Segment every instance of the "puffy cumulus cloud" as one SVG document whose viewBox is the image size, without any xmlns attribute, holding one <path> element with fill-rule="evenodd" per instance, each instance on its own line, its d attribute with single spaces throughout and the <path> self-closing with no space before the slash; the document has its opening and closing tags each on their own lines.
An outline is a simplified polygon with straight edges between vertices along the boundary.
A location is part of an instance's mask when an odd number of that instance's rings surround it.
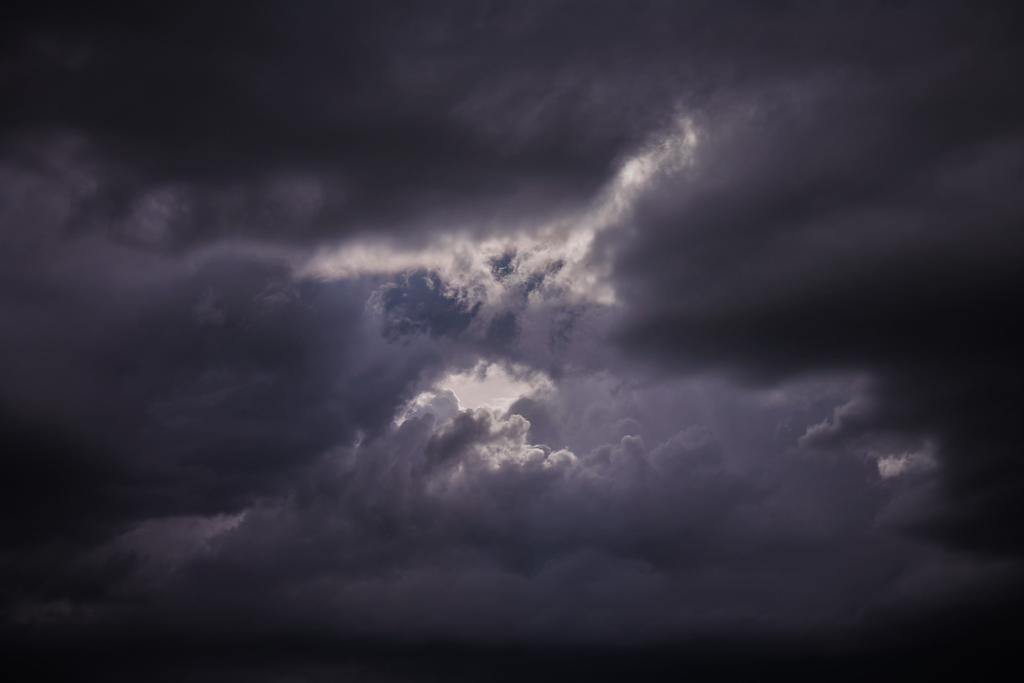
<svg viewBox="0 0 1024 683">
<path fill-rule="evenodd" d="M 238 624 L 238 618 L 285 633 L 314 629 L 341 638 L 448 638 L 482 642 L 522 639 L 559 643 L 642 642 L 654 637 L 690 637 L 710 629 L 782 634 L 859 623 L 860 614 L 972 588 L 1006 569 L 962 560 L 901 537 L 874 520 L 900 501 L 893 488 L 880 487 L 873 468 L 854 459 L 807 459 L 787 438 L 765 447 L 776 416 L 768 418 L 744 439 L 719 440 L 715 420 L 683 426 L 642 407 L 664 405 L 663 395 L 722 393 L 751 410 L 759 402 L 724 385 L 635 388 L 612 397 L 590 382 L 590 405 L 572 400 L 573 389 L 523 398 L 561 418 L 563 445 L 536 440 L 531 422 L 517 408 L 460 410 L 450 389 L 416 397 L 405 410 L 405 419 L 376 435 L 330 447 L 306 467 L 291 470 L 277 495 L 262 496 L 234 516 L 170 517 L 139 523 L 81 561 L 93 567 L 119 560 L 124 566 L 117 594 L 124 608 L 99 625 L 152 629 L 151 619 L 174 632 L 232 632 L 241 639 L 259 638 L 260 629 Z M 41 600 L 19 609 L 17 617 L 44 625 L 40 610 L 54 602 Z M 80 624 L 97 624 L 86 603 L 70 603 Z M 595 438 L 591 424 L 598 407 L 606 429 Z M 583 424 L 573 433 L 571 411 Z M 816 416 L 806 410 L 802 419 L 810 426 Z"/>
</svg>

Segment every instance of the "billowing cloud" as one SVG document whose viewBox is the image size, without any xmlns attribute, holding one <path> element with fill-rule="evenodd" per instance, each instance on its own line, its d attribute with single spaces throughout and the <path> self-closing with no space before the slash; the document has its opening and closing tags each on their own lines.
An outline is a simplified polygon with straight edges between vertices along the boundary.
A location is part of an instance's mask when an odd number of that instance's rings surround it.
<svg viewBox="0 0 1024 683">
<path fill-rule="evenodd" d="M 1024 484 L 1017 405 L 1022 382 L 1015 308 L 1022 295 L 1022 106 L 1013 68 L 1020 58 L 1018 11 L 965 3 L 856 4 L 489 2 L 235 3 L 145 9 L 114 2 L 101 11 L 46 2 L 13 11 L 0 28 L 0 246 L 0 622 L 5 654 L 54 678 L 87 670 L 107 680 L 433 680 L 820 677 L 983 672 L 1015 652 L 1013 614 L 1020 605 Z"/>
</svg>

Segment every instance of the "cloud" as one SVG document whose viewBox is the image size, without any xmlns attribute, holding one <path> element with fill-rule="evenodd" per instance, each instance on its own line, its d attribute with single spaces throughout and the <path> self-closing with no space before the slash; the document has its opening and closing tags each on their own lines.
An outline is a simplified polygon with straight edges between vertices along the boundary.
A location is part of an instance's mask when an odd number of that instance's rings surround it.
<svg viewBox="0 0 1024 683">
<path fill-rule="evenodd" d="M 1004 113 L 1021 109 L 1021 100 L 1006 90 L 998 76 L 1006 45 L 998 29 L 977 19 L 945 45 L 936 33 L 914 32 L 920 48 L 898 68 L 881 73 L 872 59 L 847 54 L 842 66 L 826 65 L 817 73 L 792 73 L 782 80 L 731 92 L 698 118 L 703 132 L 699 162 L 692 172 L 660 183 L 637 207 L 634 231 L 605 233 L 606 250 L 627 315 L 615 333 L 624 349 L 687 373 L 722 373 L 753 385 L 828 372 L 860 373 L 874 381 L 866 394 L 804 437 L 810 441 L 876 438 L 933 443 L 956 524 L 935 534 L 959 546 L 1000 553 L 1020 551 L 1016 534 L 980 533 L 1017 512 L 1009 499 L 1017 497 L 1019 433 L 1009 415 L 1019 374 L 1013 350 L 1021 340 L 1005 316 L 1024 285 L 1016 265 L 1024 245 L 1018 236 L 1019 209 L 1000 200 L 992 184 L 1019 173 L 1004 154 L 1019 145 L 1020 130 Z M 995 43 L 981 53 L 967 48 L 974 31 L 986 31 Z M 876 40 L 887 49 L 901 51 L 883 33 Z M 978 107 L 1000 113 L 981 118 Z"/>
<path fill-rule="evenodd" d="M 1021 297 L 1021 96 L 1008 66 L 1019 62 L 1018 12 L 963 3 L 876 5 L 555 2 L 503 4 L 465 0 L 430 5 L 237 3 L 138 10 L 127 2 L 87 11 L 58 2 L 14 10 L 0 28 L 0 79 L 11 103 L 0 112 L 0 422 L 0 638 L 21 658 L 109 677 L 188 679 L 559 678 L 736 675 L 893 675 L 892 664 L 999 661 L 1012 630 L 1002 608 L 1019 604 L 1024 475 L 1019 456 L 1020 333 L 1012 318 Z"/>
</svg>

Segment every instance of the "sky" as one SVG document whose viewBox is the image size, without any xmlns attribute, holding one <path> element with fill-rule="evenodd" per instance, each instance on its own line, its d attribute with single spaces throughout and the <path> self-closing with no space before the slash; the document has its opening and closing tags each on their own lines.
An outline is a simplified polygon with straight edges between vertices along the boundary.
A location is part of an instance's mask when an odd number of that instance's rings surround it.
<svg viewBox="0 0 1024 683">
<path fill-rule="evenodd" d="M 65 3 L 42 0 L 8 8 L 0 25 L 0 645 L 4 663 L 33 669 L 32 680 L 347 681 L 885 679 L 958 673 L 977 681 L 1019 656 L 1024 611 L 1024 367 L 1020 301 L 1024 295 L 1024 116 L 1022 12 L 1007 2 L 546 1 Z"/>
</svg>

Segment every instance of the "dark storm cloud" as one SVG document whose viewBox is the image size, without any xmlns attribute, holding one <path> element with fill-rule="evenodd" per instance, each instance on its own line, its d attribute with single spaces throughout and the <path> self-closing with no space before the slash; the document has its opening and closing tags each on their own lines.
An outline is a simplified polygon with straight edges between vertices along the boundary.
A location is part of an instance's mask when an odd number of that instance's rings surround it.
<svg viewBox="0 0 1024 683">
<path fill-rule="evenodd" d="M 677 106 L 691 108 L 754 83 L 772 83 L 834 70 L 843 78 L 899 68 L 922 51 L 963 50 L 987 38 L 998 21 L 972 17 L 954 6 L 905 7 L 878 14 L 868 6 L 811 5 L 776 10 L 755 2 L 724 8 L 706 2 L 611 4 L 597 10 L 583 2 L 505 4 L 469 1 L 442 3 L 313 3 L 298 9 L 285 3 L 183 3 L 144 12 L 131 3 L 110 3 L 99 9 L 45 2 L 15 11 L 6 22 L 1 74 L 8 100 L 0 121 L 6 152 L 15 154 L 25 137 L 69 133 L 83 136 L 96 163 L 97 188 L 73 215 L 75 227 L 106 230 L 127 241 L 165 247 L 206 241 L 226 234 L 306 241 L 368 229 L 391 230 L 404 225 L 476 227 L 497 218 L 529 217 L 569 207 L 590 194 L 634 145 L 671 119 Z M 155 212 L 164 224 L 157 235 L 111 225 Z M 992 108 L 985 120 L 1012 121 L 1012 111 Z M 914 87 L 918 71 L 907 68 L 908 87 Z"/>
<path fill-rule="evenodd" d="M 914 584 L 915 549 L 865 523 L 887 499 L 886 491 L 871 484 L 871 465 L 854 461 L 793 460 L 763 452 L 760 458 L 781 458 L 758 478 L 727 463 L 721 446 L 707 429 L 693 425 L 652 448 L 632 433 L 575 457 L 526 443 L 523 418 L 463 412 L 437 433 L 432 413 L 410 419 L 383 440 L 338 449 L 289 479 L 290 495 L 251 508 L 244 519 L 154 586 L 121 579 L 123 609 L 102 618 L 79 616 L 97 635 L 97 649 L 85 651 L 40 620 L 34 628 L 70 660 L 106 665 L 107 643 L 132 642 L 175 667 L 199 673 L 255 661 L 241 652 L 255 647 L 271 668 L 343 670 L 350 657 L 376 674 L 381 668 L 370 653 L 382 649 L 402 662 L 413 655 L 403 649 L 438 637 L 464 639 L 475 644 L 446 653 L 443 645 L 431 645 L 420 666 L 447 670 L 450 657 L 471 658 L 513 642 L 544 657 L 583 657 L 570 668 L 583 667 L 596 655 L 586 643 L 610 639 L 623 645 L 613 661 L 624 667 L 652 666 L 648 642 L 674 634 L 733 634 L 703 650 L 727 657 L 775 653 L 819 641 L 788 630 L 810 615 L 830 615 L 833 624 L 848 622 L 847 610 L 884 607 L 893 573 Z M 690 644 L 661 652 L 666 667 L 695 666 Z M 885 663 L 903 655 L 904 642 L 871 641 Z M 159 640 L 170 637 L 185 647 L 177 656 L 162 653 Z M 135 671 L 146 666 L 128 653 L 113 670 Z M 822 656 L 822 666 L 836 666 L 835 653 Z M 820 635 L 822 648 L 836 648 L 831 636 Z M 863 666 L 861 650 L 845 655 Z M 621 426 L 628 433 L 639 428 L 634 420 Z M 38 644 L 18 639 L 29 653 Z"/>
<path fill-rule="evenodd" d="M 205 241 L 222 234 L 249 234 L 277 240 L 303 239 L 429 219 L 465 224 L 490 215 L 526 215 L 584 197 L 605 179 L 611 163 L 641 131 L 635 118 L 646 114 L 609 101 L 598 65 L 578 60 L 588 45 L 564 43 L 575 12 L 555 7 L 492 8 L 472 2 L 437 6 L 417 4 L 321 3 L 301 8 L 275 3 L 172 6 L 145 12 L 130 4 L 108 4 L 101 10 L 46 4 L 23 9 L 7 22 L 2 74 L 9 101 L 1 119 L 5 140 L 13 149 L 24 135 L 64 131 L 80 134 L 92 145 L 100 167 L 97 191 L 76 215 L 77 222 L 102 228 L 155 201 L 174 204 L 175 214 L 159 246 Z M 593 26 L 595 41 L 611 35 L 612 25 Z"/>
<path fill-rule="evenodd" d="M 1022 538 L 1006 520 L 1018 517 L 1024 490 L 1020 434 L 1014 415 L 1023 383 L 1018 355 L 1024 339 L 1012 312 L 1024 293 L 1020 203 L 1023 100 L 1006 65 L 1021 58 L 1004 18 L 980 14 L 935 35 L 906 26 L 909 51 L 883 69 L 874 56 L 891 50 L 889 28 L 865 40 L 864 53 L 850 53 L 846 62 L 748 92 L 731 93 L 698 116 L 706 128 L 697 168 L 667 180 L 640 209 L 617 269 L 617 280 L 627 298 L 631 319 L 622 332 L 624 344 L 691 371 L 715 369 L 759 381 L 824 370 L 857 370 L 875 374 L 873 428 L 877 433 L 900 431 L 937 438 L 952 506 L 934 533 L 960 545 L 1019 553 Z"/>
<path fill-rule="evenodd" d="M 1021 61 L 1019 12 L 992 3 L 465 3 L 226 3 L 145 8 L 38 3 L 11 12 L 0 31 L 0 454 L 0 627 L 5 653 L 102 678 L 190 680 L 648 677 L 881 675 L 997 661 L 1015 641 L 1024 487 L 1019 412 L 1023 339 L 1013 315 L 1024 292 L 1021 192 L 1024 104 L 1012 67 Z M 502 409 L 475 408 L 437 383 L 454 371 L 481 377 L 490 361 L 527 389 L 498 388 Z M 309 263 L 369 231 L 381 238 L 336 272 Z M 692 161 L 653 168 L 682 120 L 695 132 Z M 595 236 L 586 258 L 571 251 Z"/>
<path fill-rule="evenodd" d="M 2 435 L 5 464 L 2 490 L 6 552 L 2 562 L 5 607 L 17 610 L 37 602 L 70 601 L 72 605 L 105 605 L 132 583 L 95 555 L 97 549 L 147 519 L 234 514 L 261 500 L 288 494 L 294 478 L 330 448 L 382 430 L 423 370 L 438 361 L 434 352 L 406 345 L 400 358 L 365 341 L 377 339 L 379 322 L 365 319 L 363 304 L 371 288 L 344 284 L 290 284 L 281 267 L 232 259 L 215 261 L 192 272 L 175 270 L 167 280 L 145 284 L 131 298 L 103 286 L 52 280 L 43 319 L 31 306 L 5 306 L 3 328 L 13 331 L 2 344 L 4 377 Z M 76 586 L 89 575 L 96 585 L 87 596 Z M 57 337 L 48 330 L 54 319 L 62 321 L 65 332 Z"/>
<path fill-rule="evenodd" d="M 338 449 L 309 469 L 279 472 L 291 494 L 251 508 L 241 523 L 170 577 L 170 583 L 143 602 L 167 623 L 229 625 L 241 610 L 259 621 L 270 619 L 294 626 L 317 624 L 346 634 L 429 636 L 434 630 L 451 635 L 493 638 L 542 635 L 559 640 L 589 639 L 628 624 L 640 641 L 661 630 L 685 632 L 706 621 L 726 627 L 747 618 L 799 623 L 802 614 L 836 610 L 836 606 L 815 606 L 812 593 L 789 590 L 783 597 L 774 590 L 779 566 L 843 585 L 863 599 L 904 559 L 880 556 L 871 577 L 841 571 L 843 557 L 861 555 L 855 546 L 833 545 L 834 555 L 807 554 L 820 541 L 778 497 L 780 481 L 753 481 L 723 465 L 721 449 L 706 430 L 691 427 L 652 449 L 630 434 L 577 457 L 525 442 L 526 421 L 513 414 L 501 421 L 484 413 L 462 413 L 435 434 L 431 415 L 409 420 L 385 440 Z M 856 484 L 841 499 L 833 486 L 830 513 L 817 520 L 844 538 L 859 516 L 876 505 L 881 491 L 856 501 Z M 821 465 L 812 477 L 789 471 L 787 486 L 811 486 L 871 468 L 851 461 L 840 470 Z M 503 619 L 495 620 L 474 606 L 488 594 L 501 596 Z M 561 606 L 548 619 L 533 622 L 538 604 L 551 600 Z M 748 566 L 735 580 L 718 574 L 721 567 Z M 595 610 L 606 614 L 611 621 L 574 623 Z M 606 581 L 616 582 L 620 594 L 591 593 Z M 466 586 L 450 586 L 446 576 L 462 576 Z M 744 602 L 727 597 L 742 585 Z M 821 590 L 821 583 L 809 582 L 806 590 Z M 723 601 L 738 613 L 720 612 Z"/>
</svg>

